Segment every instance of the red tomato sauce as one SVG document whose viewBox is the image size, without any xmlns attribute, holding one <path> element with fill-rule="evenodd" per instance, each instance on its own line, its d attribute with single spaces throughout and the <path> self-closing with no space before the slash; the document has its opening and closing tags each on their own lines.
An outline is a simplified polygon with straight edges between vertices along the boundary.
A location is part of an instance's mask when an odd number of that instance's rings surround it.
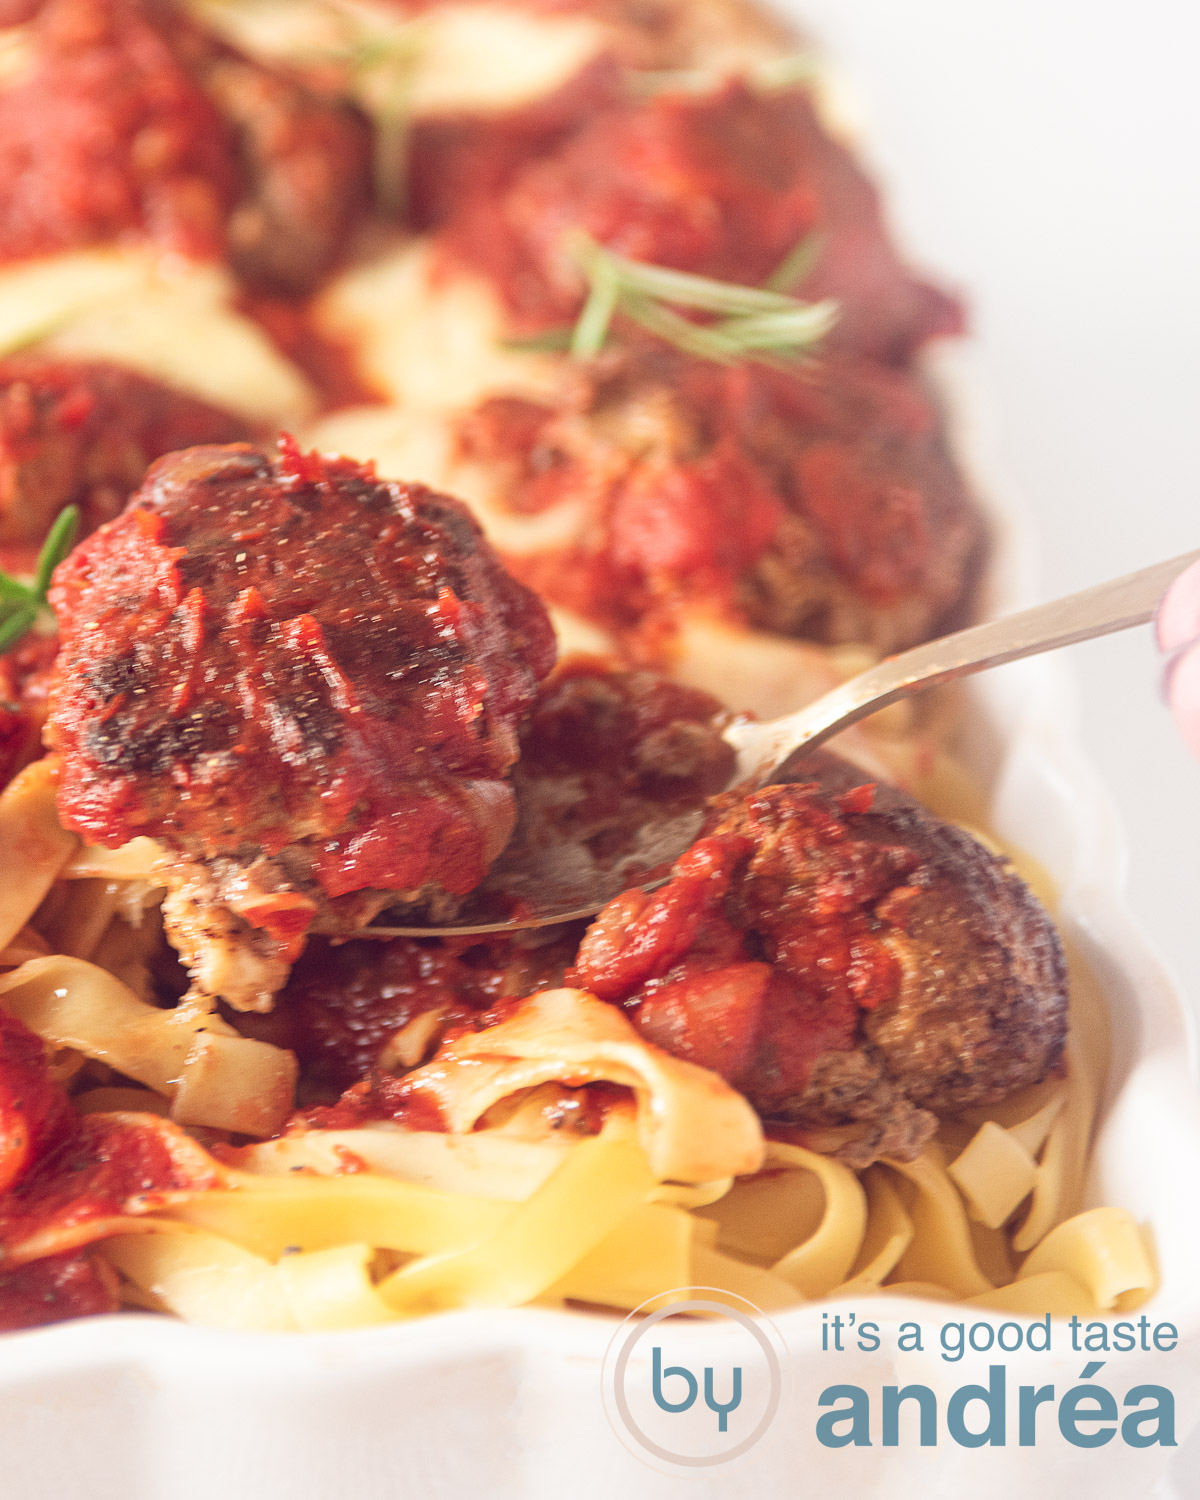
<svg viewBox="0 0 1200 1500">
<path fill-rule="evenodd" d="M 672 879 L 657 892 L 630 891 L 609 904 L 588 931 L 566 980 L 624 1008 L 647 1039 L 672 1053 L 718 1072 L 762 1102 L 776 1085 L 785 1092 L 802 1086 L 812 1061 L 827 1051 L 847 1051 L 857 1045 L 859 1014 L 894 999 L 899 990 L 900 968 L 885 943 L 886 927 L 876 914 L 881 900 L 901 889 L 920 861 L 910 850 L 855 839 L 847 821 L 870 809 L 874 788 L 864 786 L 827 801 L 814 785 L 775 786 L 743 799 L 732 794 L 720 800 L 717 826 L 677 863 Z"/>
<path fill-rule="evenodd" d="M 230 135 L 216 107 L 185 64 L 188 46 L 197 47 L 195 28 L 180 14 L 173 15 L 170 33 L 152 24 L 143 7 L 124 0 L 101 6 L 90 0 L 58 0 L 43 7 L 36 26 L 37 54 L 33 73 L 0 93 L 0 259 L 17 259 L 145 231 L 166 248 L 195 257 L 217 256 L 223 250 L 225 217 L 236 199 L 239 184 Z"/>
<path fill-rule="evenodd" d="M 50 674 L 57 648 L 57 637 L 36 635 L 28 635 L 15 649 L 0 656 L 0 790 L 26 764 L 41 754 L 41 734 L 46 715 Z"/>
<path fill-rule="evenodd" d="M 824 132 L 806 89 L 761 92 L 733 80 L 714 94 L 669 93 L 642 100 L 628 98 L 594 114 L 562 143 L 496 183 L 480 179 L 461 199 L 441 234 L 445 253 L 488 276 L 501 293 L 519 330 L 530 332 L 572 320 L 581 305 L 584 284 L 567 248 L 567 235 L 581 228 L 605 246 L 633 259 L 745 285 L 761 285 L 803 239 L 820 234 L 820 255 L 796 292 L 809 299 L 837 296 L 843 311 L 833 342 L 888 361 L 902 362 L 928 337 L 961 331 L 962 311 L 953 299 L 910 275 L 889 244 L 876 192 L 849 152 Z"/>
<path fill-rule="evenodd" d="M 567 545 L 509 558 L 509 568 L 545 598 L 641 642 L 636 654 L 653 661 L 663 631 L 688 602 L 730 613 L 759 628 L 812 639 L 870 641 L 889 651 L 926 636 L 959 602 L 970 584 L 983 530 L 978 514 L 945 447 L 935 406 L 914 377 L 848 356 L 831 356 L 788 371 L 748 363 L 726 368 L 639 342 L 568 379 L 557 403 L 507 397 L 488 398 L 461 420 L 458 437 L 464 456 L 487 464 L 498 501 L 519 514 L 582 501 L 583 517 Z"/>
<path fill-rule="evenodd" d="M 77 548 L 57 574 L 52 597 L 64 635 L 49 735 L 65 758 L 59 785 L 60 810 L 91 841 L 116 846 L 139 832 L 155 833 L 210 858 L 253 841 L 268 856 L 304 841 L 315 877 L 328 897 L 370 888 L 406 891 L 432 881 L 459 895 L 475 887 L 492 857 L 491 803 L 510 797 L 504 778 L 517 753 L 516 724 L 553 659 L 554 639 L 542 605 L 504 573 L 463 505 L 417 486 L 379 482 L 369 466 L 304 454 L 285 440 L 276 463 L 246 446 L 194 449 L 159 462 L 125 515 Z"/>
<path fill-rule="evenodd" d="M 115 1312 L 119 1306 L 116 1275 L 106 1264 L 88 1255 L 68 1253 L 42 1258 L 11 1271 L 0 1271 L 0 1331 L 11 1331 L 40 1326 L 77 1317 Z"/>
</svg>

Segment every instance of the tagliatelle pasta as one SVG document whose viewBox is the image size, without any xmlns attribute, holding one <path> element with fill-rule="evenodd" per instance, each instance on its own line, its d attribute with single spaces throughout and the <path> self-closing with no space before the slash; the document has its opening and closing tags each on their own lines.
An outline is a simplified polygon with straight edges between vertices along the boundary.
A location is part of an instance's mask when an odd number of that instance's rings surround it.
<svg viewBox="0 0 1200 1500">
<path fill-rule="evenodd" d="M 0 1306 L 32 1262 L 83 1256 L 97 1300 L 50 1316 L 122 1304 L 229 1330 L 326 1331 L 394 1322 L 455 1308 L 633 1308 L 676 1287 L 721 1287 L 772 1313 L 827 1298 L 921 1296 L 1024 1316 L 1127 1310 L 1157 1284 L 1147 1235 L 1122 1208 L 1081 1206 L 1107 1055 L 1104 1006 L 1076 957 L 1064 1064 L 1061 955 L 1044 913 L 989 849 L 982 797 L 941 750 L 954 701 L 898 704 L 840 738 L 844 761 L 915 792 L 945 823 L 907 803 L 871 821 L 874 793 L 854 775 L 715 816 L 660 894 L 619 896 L 589 929 L 516 939 L 502 961 L 468 944 L 422 942 L 351 962 L 339 945 L 384 912 L 457 912 L 534 807 L 602 863 L 663 803 L 695 812 L 728 781 L 717 712 L 784 713 L 968 613 L 988 539 L 915 352 L 962 321 L 956 301 L 913 274 L 892 250 L 872 187 L 830 121 L 820 69 L 780 25 L 739 2 L 634 7 L 360 3 L 174 0 L 94 8 L 110 86 L 80 84 L 33 3 L 0 86 L 0 149 L 22 97 L 51 149 L 3 185 L 27 197 L 0 218 L 1 355 L 0 545 L 28 548 L 59 505 L 76 504 L 90 533 L 56 571 L 57 665 L 1 655 L 0 919 Z M 91 450 L 76 448 L 111 367 L 147 380 L 136 401 L 202 399 L 253 443 L 220 446 L 190 407 L 178 441 L 107 416 Z M 94 114 L 114 186 L 98 207 L 72 120 Z M 53 625 L 26 586 L 4 574 L 0 628 Z M 553 622 L 561 645 L 595 653 L 550 675 Z M 172 79 L 148 88 L 135 65 L 148 45 Z M 1053 891 L 1018 854 L 1012 862 L 1048 907 Z"/>
<path fill-rule="evenodd" d="M 393 1125 L 297 1130 L 240 1149 L 235 1167 L 213 1160 L 164 1121 L 153 1127 L 205 1185 L 125 1202 L 85 1224 L 46 1225 L 9 1250 L 16 1261 L 98 1241 L 132 1301 L 216 1326 L 308 1329 L 363 1326 L 455 1306 L 585 1303 L 622 1310 L 675 1285 L 719 1285 L 773 1311 L 819 1298 L 903 1293 L 963 1301 L 1004 1312 L 1065 1314 L 1130 1308 L 1154 1288 L 1155 1273 L 1141 1229 L 1119 1208 L 1077 1211 L 1104 1054 L 1104 1023 L 1089 975 L 1072 963 L 1072 1021 L 1065 1078 L 1039 1084 L 990 1111 L 953 1118 L 914 1161 L 883 1161 L 858 1172 L 822 1152 L 767 1138 L 747 1102 L 713 1073 L 659 1051 L 635 1031 L 619 1010 L 573 988 L 539 993 L 484 1031 L 468 1031 L 407 1079 L 411 1096 L 434 1103 L 447 1128 L 433 1132 Z M 186 1124 L 269 1136 L 289 1110 L 296 1065 L 289 1052 L 244 1035 L 203 1005 L 164 1009 L 147 1002 L 97 961 L 41 951 L 42 939 L 20 927 L 1 956 L 0 1007 L 55 1047 L 70 1078 L 87 1058 L 144 1087 L 95 1087 L 76 1096 L 82 1118 L 130 1122 L 148 1108 Z M 136 933 L 121 895 L 152 874 L 153 856 L 133 850 L 92 861 L 55 828 L 49 761 L 37 762 L 0 797 L 0 820 L 12 824 L 12 885 L 10 928 L 26 920 L 59 874 L 72 928 L 101 961 L 112 932 Z M 542 1100 L 601 1081 L 630 1100 L 610 1110 L 600 1135 L 583 1139 L 548 1128 Z"/>
<path fill-rule="evenodd" d="M 259 1135 L 279 1127 L 290 1110 L 296 1075 L 295 1059 L 281 1049 L 242 1036 L 218 1017 L 196 1008 L 184 1016 L 146 1004 L 121 982 L 96 965 L 62 955 L 31 959 L 0 978 L 0 1004 L 47 1041 L 101 1062 L 172 1100 L 172 1115 L 181 1122 Z"/>
<path fill-rule="evenodd" d="M 1062 1162 L 1083 1157 L 1068 1136 L 1046 1167 L 1055 1129 L 1071 1127 L 1095 1091 L 1075 1070 L 1021 1120 L 981 1124 L 955 1160 L 936 1143 L 913 1163 L 881 1163 L 859 1174 L 831 1157 L 782 1142 L 762 1141 L 753 1117 L 725 1085 L 646 1046 L 615 1012 L 574 991 L 538 996 L 521 1018 L 474 1036 L 459 1065 L 480 1070 L 480 1081 L 459 1099 L 463 1117 L 449 1134 L 388 1127 L 305 1131 L 245 1149 L 236 1168 L 210 1162 L 211 1185 L 175 1192 L 159 1211 L 106 1219 L 93 1229 L 136 1304 L 157 1307 L 212 1326 L 307 1329 L 362 1326 L 448 1307 L 578 1302 L 626 1309 L 673 1285 L 716 1284 L 775 1311 L 816 1298 L 898 1291 L 945 1297 L 1014 1313 L 1077 1313 L 1129 1307 L 1153 1288 L 1155 1276 L 1143 1237 L 1127 1213 L 1110 1207 L 1070 1216 L 1080 1184 L 1063 1176 Z M 185 1078 L 194 1036 L 168 1011 L 153 1010 L 93 965 L 62 957 L 30 959 L 0 979 L 0 1004 L 58 1046 L 80 1047 L 170 1097 L 177 1068 Z M 581 1141 L 532 1131 L 530 1119 L 471 1129 L 490 1104 L 535 1089 L 554 1076 L 633 1083 L 634 1106 L 613 1111 L 599 1136 Z M 1017 1274 L 996 1285 L 980 1265 L 970 1215 L 1014 1197 L 1013 1159 L 1041 1173 L 1042 1195 L 1031 1200 L 1055 1225 L 1021 1261 L 1019 1229 L 1008 1238 Z M 81 1239 L 74 1228 L 35 1246 L 42 1255 Z M 558 1069 L 533 1068 L 540 1054 L 558 1057 Z M 453 1064 L 437 1086 L 454 1096 Z M 127 1088 L 113 1102 L 134 1103 L 139 1094 Z M 1036 1192 L 1025 1171 L 1021 1202 Z"/>
</svg>

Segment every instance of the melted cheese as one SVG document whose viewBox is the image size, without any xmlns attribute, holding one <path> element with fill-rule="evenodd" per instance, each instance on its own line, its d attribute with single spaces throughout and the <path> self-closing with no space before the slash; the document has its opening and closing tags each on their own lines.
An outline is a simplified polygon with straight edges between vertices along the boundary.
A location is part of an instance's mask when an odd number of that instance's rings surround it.
<svg viewBox="0 0 1200 1500">
<path fill-rule="evenodd" d="M 487 281 L 436 264 L 429 243 L 420 239 L 404 242 L 335 278 L 314 306 L 318 326 L 336 338 L 350 341 L 358 350 L 364 372 L 380 386 L 397 406 L 415 405 L 434 410 L 464 409 L 491 392 L 499 390 L 535 395 L 555 389 L 557 363 L 552 357 L 512 351 L 503 347 L 504 325 L 502 307 Z"/>
<path fill-rule="evenodd" d="M 415 118 L 461 112 L 496 113 L 517 108 L 557 91 L 605 48 L 606 30 L 589 17 L 569 14 L 536 16 L 520 9 L 491 4 L 446 5 L 431 13 L 420 43 L 420 56 L 409 104 Z"/>
<path fill-rule="evenodd" d="M 323 55 L 335 57 L 355 46 L 378 54 L 380 68 L 392 59 L 410 68 L 404 101 L 409 117 L 419 119 L 467 112 L 489 114 L 522 107 L 558 90 L 606 47 L 608 29 L 589 17 L 569 14 L 536 16 L 519 7 L 496 4 L 447 4 L 405 21 L 393 6 L 359 3 L 334 8 L 317 0 L 203 0 L 195 6 L 201 17 L 249 53 L 261 58 L 302 63 Z"/>
<path fill-rule="evenodd" d="M 147 250 L 105 247 L 61 254 L 0 267 L 0 354 L 35 345 L 49 352 L 80 359 L 102 359 L 130 368 L 258 422 L 290 424 L 312 410 L 313 394 L 302 376 L 274 347 L 260 328 L 235 310 L 233 280 L 219 267 L 160 257 Z"/>
</svg>

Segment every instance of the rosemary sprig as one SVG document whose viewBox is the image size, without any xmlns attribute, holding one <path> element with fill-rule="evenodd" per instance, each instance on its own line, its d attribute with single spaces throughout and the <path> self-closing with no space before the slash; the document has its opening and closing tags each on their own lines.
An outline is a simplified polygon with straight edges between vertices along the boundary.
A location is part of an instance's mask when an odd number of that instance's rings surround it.
<svg viewBox="0 0 1200 1500">
<path fill-rule="evenodd" d="M 69 505 L 59 513 L 40 551 L 32 584 L 27 584 L 0 571 L 0 652 L 11 650 L 37 622 L 39 617 L 48 606 L 46 597 L 54 570 L 70 552 L 78 530 L 79 512 L 77 506 Z"/>
<path fill-rule="evenodd" d="M 807 279 L 820 259 L 824 249 L 824 236 L 818 231 L 812 231 L 799 241 L 767 279 L 764 285 L 769 290 L 786 294 L 791 293 Z"/>
<path fill-rule="evenodd" d="M 411 23 L 385 35 L 364 38 L 352 49 L 349 61 L 352 90 L 359 103 L 371 114 L 375 127 L 373 176 L 378 206 L 390 213 L 401 213 L 406 206 L 408 190 L 408 162 L 412 92 L 422 53 L 423 37 L 419 23 Z"/>
<path fill-rule="evenodd" d="M 571 336 L 570 351 L 575 358 L 592 358 L 603 349 L 618 314 L 687 353 L 724 363 L 744 358 L 795 357 L 811 351 L 837 321 L 838 305 L 829 298 L 815 303 L 801 301 L 782 290 L 739 285 L 630 259 L 602 246 L 581 230 L 574 232 L 567 247 L 588 280 L 589 293 Z M 803 250 L 810 267 L 815 255 L 810 238 L 792 252 L 772 278 L 793 284 L 798 274 L 808 274 L 799 252 Z M 720 321 L 699 323 L 678 310 L 716 315 Z"/>
<path fill-rule="evenodd" d="M 399 214 L 407 202 L 409 137 L 411 126 L 411 95 L 425 46 L 427 28 L 421 19 L 385 25 L 352 0 L 322 0 L 322 12 L 333 37 L 328 42 L 291 52 L 288 60 L 301 66 L 332 67 L 342 74 L 344 92 L 370 116 L 375 127 L 372 169 L 376 198 L 383 210 Z"/>
</svg>

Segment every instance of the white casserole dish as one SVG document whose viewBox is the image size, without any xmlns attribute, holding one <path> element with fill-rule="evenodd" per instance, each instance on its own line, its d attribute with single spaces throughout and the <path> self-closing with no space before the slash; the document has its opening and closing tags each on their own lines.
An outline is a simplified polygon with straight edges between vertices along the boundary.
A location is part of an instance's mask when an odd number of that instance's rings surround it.
<svg viewBox="0 0 1200 1500">
<path fill-rule="evenodd" d="M 536 1310 L 449 1314 L 391 1328 L 325 1335 L 224 1334 L 143 1316 L 108 1317 L 7 1336 L 0 1343 L 0 1489 L 23 1500 L 82 1495 L 91 1500 L 327 1499 L 345 1495 L 360 1500 L 476 1500 L 483 1496 L 651 1500 L 677 1496 L 853 1496 L 857 1500 L 1025 1495 L 1130 1500 L 1156 1490 L 1175 1449 L 1071 1448 L 1044 1423 L 1037 1447 L 969 1450 L 945 1442 L 936 1448 L 821 1448 L 814 1436 L 818 1394 L 831 1383 L 856 1383 L 874 1396 L 886 1382 L 926 1381 L 941 1393 L 986 1377 L 986 1356 L 947 1367 L 937 1356 L 829 1355 L 820 1349 L 821 1305 L 775 1319 L 788 1349 L 785 1399 L 770 1431 L 736 1468 L 715 1478 L 665 1477 L 631 1457 L 609 1429 L 601 1393 L 601 1364 L 617 1320 Z M 1102 987 L 1112 1017 L 1113 1063 L 1089 1187 L 1089 1202 L 1125 1206 L 1152 1228 L 1163 1283 L 1145 1312 L 1177 1325 L 1181 1341 L 1173 1354 L 1119 1354 L 1101 1376 L 1119 1396 L 1141 1381 L 1167 1384 L 1175 1395 L 1179 1442 L 1200 1417 L 1200 1291 L 1196 1265 L 1200 1236 L 1200 1103 L 1193 1075 L 1189 1013 L 1121 904 L 1122 848 L 1106 795 L 1073 738 L 1066 671 L 1059 660 L 1018 663 L 972 685 L 968 761 L 988 786 L 995 831 L 1040 860 L 1059 884 L 1063 933 L 1084 955 Z M 1033 599 L 1030 536 L 1009 508 L 997 513 L 989 607 L 1003 613 Z M 1083 1357 L 1057 1353 L 1007 1357 L 1008 1381 L 1070 1386 L 1080 1379 Z M 890 1299 L 871 1304 L 871 1316 L 893 1327 L 909 1318 L 931 1328 L 955 1313 L 936 1304 Z M 982 495 L 993 495 L 985 463 L 965 429 L 958 448 Z M 712 1330 L 696 1330 L 698 1351 L 712 1351 Z"/>
<path fill-rule="evenodd" d="M 959 1384 L 988 1380 L 985 1354 L 947 1365 L 936 1350 L 936 1327 L 956 1314 L 951 1304 L 875 1299 L 868 1313 L 887 1329 L 913 1319 L 935 1333 L 933 1352 L 896 1356 L 822 1353 L 821 1316 L 832 1302 L 780 1315 L 775 1321 L 787 1347 L 784 1401 L 766 1437 L 736 1465 L 707 1477 L 664 1475 L 633 1458 L 612 1434 L 602 1400 L 601 1365 L 617 1319 L 534 1310 L 453 1313 L 389 1328 L 322 1335 L 223 1334 L 142 1315 L 107 1317 L 6 1336 L 0 1344 L 0 1459 L 5 1493 L 27 1500 L 85 1494 L 92 1500 L 207 1500 L 213 1496 L 322 1500 L 345 1493 L 359 1500 L 474 1500 L 483 1495 L 605 1497 L 853 1495 L 858 1500 L 957 1497 L 967 1488 L 982 1500 L 1008 1500 L 1014 1494 L 1120 1500 L 1152 1494 L 1175 1452 L 1171 1448 L 1072 1447 L 1045 1421 L 1034 1447 L 963 1449 L 942 1436 L 938 1448 L 872 1446 L 826 1449 L 814 1437 L 820 1391 L 834 1383 L 858 1384 L 874 1398 L 886 1383 L 926 1382 L 943 1401 Z M 1178 1326 L 1176 1351 L 1113 1355 L 1100 1376 L 1118 1398 L 1143 1381 L 1165 1385 L 1174 1393 L 1180 1442 L 1195 1424 L 1200 1387 L 1200 1282 L 1194 1273 L 1200 1236 L 1200 1101 L 1193 1081 L 1189 1013 L 1122 906 L 1122 845 L 1105 793 L 1071 735 L 1068 680 L 1060 660 L 1017 663 L 973 683 L 968 703 L 967 758 L 989 787 L 994 830 L 1041 861 L 1061 890 L 1060 925 L 1098 979 L 1112 1017 L 1113 1060 L 1087 1201 L 1122 1205 L 1150 1227 L 1163 1281 L 1145 1314 Z M 1010 512 L 996 513 L 990 607 L 1004 613 L 1031 598 L 1030 537 Z M 1058 1325 L 1052 1352 L 1005 1356 L 1009 1385 L 1054 1383 L 1060 1393 L 1080 1380 L 1085 1356 L 1064 1351 Z M 983 495 L 992 493 L 969 423 L 958 413 L 959 448 Z M 698 1363 L 719 1353 L 712 1328 L 696 1327 Z M 1009 1319 L 972 1309 L 969 1321 Z M 958 351 L 937 361 L 951 367 L 965 359 Z M 951 368 L 947 387 L 963 388 Z"/>
</svg>

